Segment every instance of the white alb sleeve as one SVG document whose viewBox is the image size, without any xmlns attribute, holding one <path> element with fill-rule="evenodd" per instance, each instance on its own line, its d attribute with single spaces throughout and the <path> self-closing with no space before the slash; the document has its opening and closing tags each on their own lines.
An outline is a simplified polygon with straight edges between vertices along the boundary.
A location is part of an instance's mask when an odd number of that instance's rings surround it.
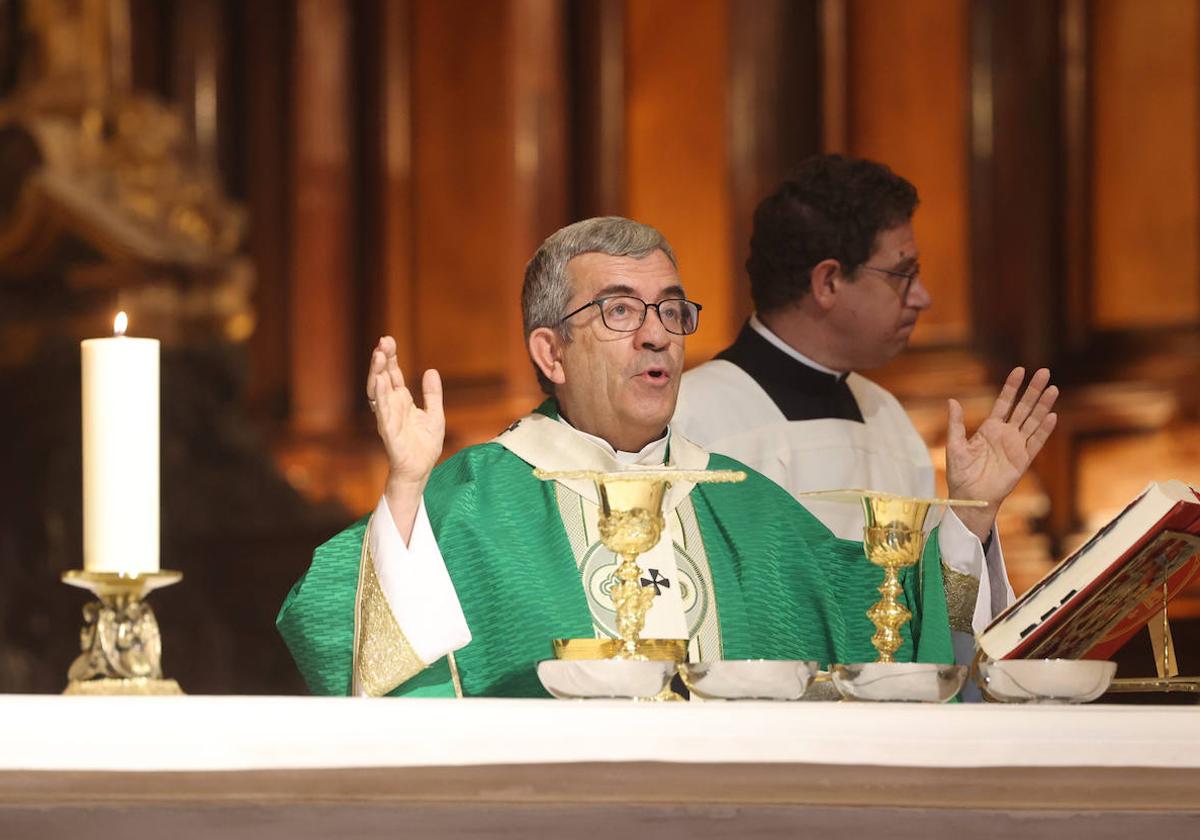
<svg viewBox="0 0 1200 840">
<path fill-rule="evenodd" d="M 375 511 L 368 537 L 377 580 L 399 627 L 419 658 L 426 664 L 432 664 L 447 654 L 466 646 L 472 638 L 457 595 L 441 554 L 422 499 L 408 546 L 401 538 L 385 498 L 381 498 Z"/>
</svg>

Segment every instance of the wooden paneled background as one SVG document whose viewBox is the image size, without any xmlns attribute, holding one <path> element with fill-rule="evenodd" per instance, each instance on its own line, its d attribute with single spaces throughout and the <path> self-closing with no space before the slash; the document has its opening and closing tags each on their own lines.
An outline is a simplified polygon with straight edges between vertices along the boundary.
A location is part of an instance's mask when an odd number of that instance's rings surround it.
<svg viewBox="0 0 1200 840">
<path fill-rule="evenodd" d="M 1040 553 L 1048 558 L 1150 476 L 1197 478 L 1195 462 L 1148 463 L 1132 480 L 1098 480 L 1105 468 L 1084 464 L 1093 446 L 1136 445 L 1167 434 L 1191 441 L 1200 299 L 1200 17 L 1192 0 L 914 0 L 902 4 L 874 0 L 270 0 L 251 4 L 196 0 L 154 4 L 135 31 L 138 83 L 173 99 L 212 143 L 227 186 L 250 207 L 260 326 L 251 341 L 250 405 L 272 435 L 281 464 L 308 494 L 337 496 L 356 508 L 370 501 L 380 475 L 359 380 L 374 336 L 392 332 L 411 375 L 430 365 L 443 371 L 451 410 L 451 447 L 486 438 L 538 397 L 521 341 L 517 297 L 524 262 L 549 231 L 588 214 L 621 213 L 658 225 L 676 246 L 688 292 L 706 305 L 703 329 L 689 344 L 689 363 L 706 360 L 730 340 L 750 308 L 742 269 L 752 208 L 790 166 L 817 150 L 838 151 L 884 160 L 917 184 L 923 201 L 915 223 L 935 304 L 922 320 L 909 353 L 877 375 L 905 398 L 935 448 L 944 425 L 943 396 L 961 393 L 981 412 L 997 379 L 1011 364 L 1051 365 L 1064 389 L 1064 424 L 1021 510 Z M 211 67 L 216 101 L 197 95 L 198 67 Z"/>
<path fill-rule="evenodd" d="M 743 269 L 753 208 L 790 167 L 815 151 L 835 151 L 881 159 L 916 183 L 922 198 L 915 224 L 933 302 L 905 354 L 875 376 L 901 397 L 936 453 L 943 442 L 946 396 L 959 396 L 975 420 L 981 418 L 1011 365 L 1050 366 L 1063 390 L 1060 429 L 1005 513 L 1006 550 L 1018 591 L 1152 478 L 1200 479 L 1200 6 L 1191 0 L 177 0 L 131 0 L 132 86 L 168 101 L 183 115 L 198 153 L 247 213 L 258 326 L 245 349 L 250 364 L 245 403 L 283 476 L 310 499 L 364 512 L 379 493 L 384 469 L 362 388 L 367 353 L 379 333 L 395 334 L 409 378 L 434 365 L 444 374 L 450 422 L 448 451 L 492 436 L 539 398 L 522 342 L 518 296 L 525 262 L 544 237 L 563 224 L 590 215 L 621 213 L 660 227 L 676 248 L 688 293 L 705 305 L 702 329 L 689 343 L 688 363 L 704 361 L 730 341 L 751 308 Z M 1200 615 L 1200 599 L 1187 599 L 1177 612 Z"/>
</svg>

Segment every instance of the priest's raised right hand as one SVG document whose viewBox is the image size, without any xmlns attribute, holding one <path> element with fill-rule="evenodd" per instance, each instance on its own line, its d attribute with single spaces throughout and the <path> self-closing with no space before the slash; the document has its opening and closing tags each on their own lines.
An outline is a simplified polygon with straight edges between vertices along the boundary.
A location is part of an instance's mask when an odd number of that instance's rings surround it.
<svg viewBox="0 0 1200 840">
<path fill-rule="evenodd" d="M 424 409 L 417 407 L 398 364 L 395 339 L 383 335 L 372 352 L 366 386 L 368 400 L 376 417 L 377 429 L 388 456 L 389 472 L 384 493 L 395 524 L 405 542 L 409 539 L 426 483 L 441 454 L 445 431 L 441 378 L 435 369 L 425 371 L 422 382 Z"/>
</svg>

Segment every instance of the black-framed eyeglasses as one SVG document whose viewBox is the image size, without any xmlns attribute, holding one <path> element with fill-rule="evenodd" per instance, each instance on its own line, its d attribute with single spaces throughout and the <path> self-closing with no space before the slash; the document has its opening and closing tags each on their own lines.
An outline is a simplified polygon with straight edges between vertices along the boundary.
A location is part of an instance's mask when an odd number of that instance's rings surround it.
<svg viewBox="0 0 1200 840">
<path fill-rule="evenodd" d="M 602 322 L 610 329 L 620 332 L 634 332 L 643 325 L 648 308 L 654 308 L 663 326 L 668 332 L 679 335 L 689 335 L 696 332 L 701 304 L 682 298 L 665 299 L 656 303 L 648 303 L 635 296 L 614 296 L 595 299 L 585 304 L 560 319 L 560 324 L 594 305 L 600 310 Z"/>
<path fill-rule="evenodd" d="M 874 271 L 894 277 L 901 278 L 902 282 L 897 290 L 900 297 L 901 301 L 906 301 L 913 282 L 919 277 L 921 270 L 919 265 L 915 266 L 909 271 L 906 272 L 866 265 L 863 265 L 862 268 Z"/>
</svg>

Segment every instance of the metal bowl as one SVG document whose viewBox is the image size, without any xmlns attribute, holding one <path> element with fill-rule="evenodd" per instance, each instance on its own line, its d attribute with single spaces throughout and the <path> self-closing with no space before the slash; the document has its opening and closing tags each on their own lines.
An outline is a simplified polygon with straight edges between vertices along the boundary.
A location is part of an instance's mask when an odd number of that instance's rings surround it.
<svg viewBox="0 0 1200 840">
<path fill-rule="evenodd" d="M 1116 673 L 1116 663 L 1111 661 L 1051 659 L 1014 659 L 989 662 L 981 660 L 978 665 L 981 690 L 990 698 L 1001 702 L 1061 704 L 1084 703 L 1094 700 L 1107 690 Z"/>
<path fill-rule="evenodd" d="M 709 662 L 687 663 L 680 666 L 685 683 L 693 694 L 703 699 L 727 699 L 796 700 L 803 696 L 818 669 L 818 663 L 814 661 L 786 660 L 718 660 Z"/>
<path fill-rule="evenodd" d="M 917 702 L 940 703 L 950 700 L 961 690 L 967 675 L 967 667 L 932 663 L 894 663 L 874 662 L 831 666 L 831 677 L 843 699 L 883 702 Z"/>
<path fill-rule="evenodd" d="M 621 698 L 652 699 L 661 692 L 676 672 L 677 665 L 672 661 L 604 659 L 593 660 L 571 659 L 551 659 L 538 663 L 537 672 L 541 683 L 552 696 L 562 699 Z"/>
</svg>

